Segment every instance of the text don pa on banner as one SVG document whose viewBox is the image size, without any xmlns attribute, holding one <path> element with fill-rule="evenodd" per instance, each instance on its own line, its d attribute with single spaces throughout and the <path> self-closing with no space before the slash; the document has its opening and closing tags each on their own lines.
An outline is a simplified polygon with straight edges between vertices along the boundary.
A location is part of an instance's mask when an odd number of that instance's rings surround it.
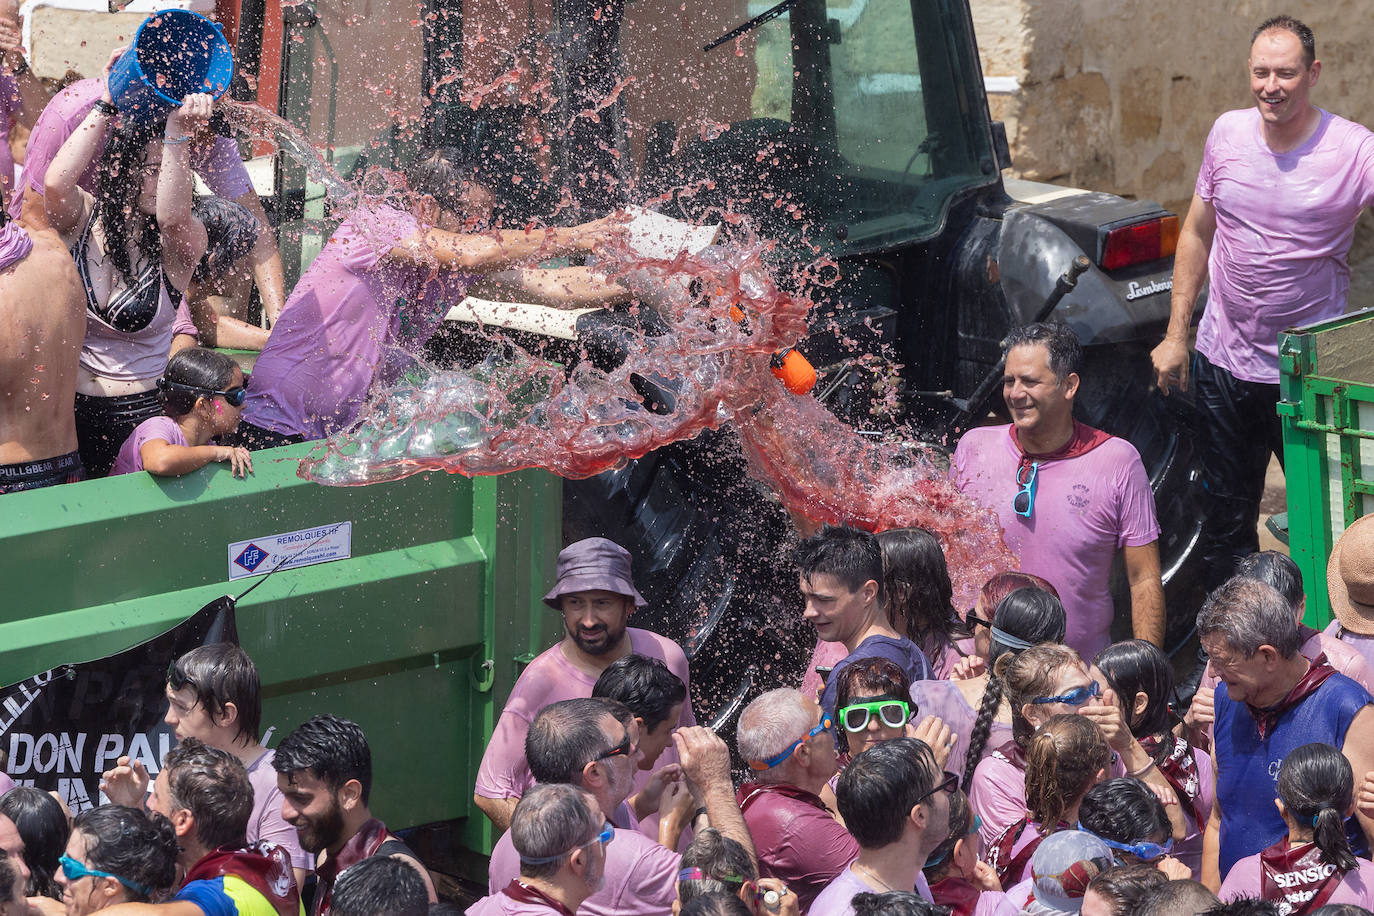
<svg viewBox="0 0 1374 916">
<path fill-rule="evenodd" d="M 226 597 L 211 603 L 175 627 L 135 647 L 95 661 L 61 666 L 35 675 L 0 691 L 0 746 L 5 756 L 5 770 L 16 783 L 57 791 L 75 813 L 103 803 L 99 790 L 101 776 L 123 754 L 138 758 L 155 774 L 165 753 L 175 742 L 170 728 L 162 721 L 168 706 L 164 691 L 169 663 L 194 647 L 217 642 L 237 642 L 233 600 Z"/>
</svg>

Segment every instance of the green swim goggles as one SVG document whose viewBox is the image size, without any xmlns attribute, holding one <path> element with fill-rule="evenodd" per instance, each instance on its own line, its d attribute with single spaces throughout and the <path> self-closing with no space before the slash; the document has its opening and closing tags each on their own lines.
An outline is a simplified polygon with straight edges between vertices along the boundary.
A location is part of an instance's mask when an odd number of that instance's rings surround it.
<svg viewBox="0 0 1374 916">
<path fill-rule="evenodd" d="M 877 716 L 883 725 L 892 728 L 901 728 L 909 722 L 914 714 L 911 704 L 907 701 L 888 697 L 855 703 L 839 709 L 839 718 L 844 729 L 851 733 L 858 733 L 867 729 L 873 716 Z"/>
</svg>

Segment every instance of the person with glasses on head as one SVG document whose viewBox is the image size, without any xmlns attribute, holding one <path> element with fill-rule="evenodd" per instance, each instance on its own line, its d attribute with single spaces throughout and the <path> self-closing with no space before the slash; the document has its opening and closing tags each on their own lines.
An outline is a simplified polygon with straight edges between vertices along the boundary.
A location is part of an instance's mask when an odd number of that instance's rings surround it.
<svg viewBox="0 0 1374 916">
<path fill-rule="evenodd" d="M 1159 648 L 1143 640 L 1127 640 L 1107 647 L 1095 659 L 1089 675 L 1112 690 L 1132 733 L 1155 761 L 1156 767 L 1172 788 L 1179 801 L 1179 809 L 1188 828 L 1185 837 L 1175 843 L 1173 855 L 1185 864 L 1194 876 L 1200 873 L 1203 833 L 1214 802 L 1214 763 L 1207 752 L 1192 745 L 1186 737 L 1173 733 L 1176 720 L 1168 704 L 1174 695 L 1174 676 L 1172 664 Z"/>
<path fill-rule="evenodd" d="M 637 726 L 632 713 L 620 703 L 603 698 L 576 698 L 549 704 L 533 719 L 526 741 L 526 758 L 538 784 L 572 785 L 588 791 L 615 826 L 615 841 L 608 845 L 604 887 L 583 902 L 582 912 L 596 916 L 651 916 L 668 912 L 676 895 L 676 882 L 682 867 L 680 854 L 657 843 L 633 827 L 624 804 L 632 789 L 638 761 Z M 707 728 L 679 728 L 673 736 L 686 784 L 680 789 L 697 792 L 705 809 L 705 820 L 752 855 L 753 844 L 736 804 L 730 774 L 730 753 L 724 742 Z M 494 846 L 489 865 L 489 893 L 496 894 L 521 873 L 520 857 L 511 828 Z"/>
<path fill-rule="evenodd" d="M 798 898 L 777 878 L 758 878 L 757 864 L 742 845 L 713 828 L 708 827 L 698 831 L 683 855 L 677 883 L 678 896 L 673 905 L 672 916 L 680 916 L 682 909 L 694 899 L 705 895 L 725 894 L 737 897 L 753 916 L 767 916 L 771 913 L 780 916 L 799 916 Z"/>
<path fill-rule="evenodd" d="M 1164 603 L 1157 545 L 1159 529 L 1149 480 L 1135 446 L 1074 420 L 1073 407 L 1083 365 L 1082 348 L 1074 332 L 1062 323 L 1041 323 L 1013 329 L 1002 342 L 1005 361 L 1002 395 L 1012 420 L 1010 426 L 975 428 L 960 439 L 951 468 L 960 489 L 996 513 L 1008 547 L 1019 557 L 1021 569 L 1054 581 L 1069 613 L 1065 642 L 1089 658 L 1108 644 L 1114 611 L 1108 582 L 1118 551 L 1122 554 L 1131 589 L 1133 635 L 1161 645 L 1164 637 Z"/>
<path fill-rule="evenodd" d="M 537 713 L 554 702 L 591 696 L 599 678 L 617 661 L 632 654 L 660 661 L 687 689 L 690 683 L 687 659 L 678 643 L 645 629 L 627 626 L 631 614 L 648 604 L 634 584 L 631 555 L 625 548 L 607 539 L 596 537 L 576 541 L 558 553 L 557 580 L 542 601 L 561 616 L 565 637 L 526 666 L 513 687 L 482 756 L 474 788 L 474 802 L 498 830 L 505 830 L 516 800 L 534 781 L 525 753 L 527 732 Z M 666 715 L 658 728 L 696 726 L 688 688 L 680 702 L 669 704 L 678 708 L 676 715 Z M 658 760 L 660 768 L 677 763 L 675 747 L 669 741 Z M 653 774 L 647 769 L 636 774 L 636 791 L 644 789 Z M 628 680 L 613 674 L 608 682 Z M 622 683 L 627 693 L 636 688 Z"/>
<path fill-rule="evenodd" d="M 859 847 L 858 853 L 819 894 L 808 909 L 810 916 L 848 916 L 853 912 L 851 901 L 856 894 L 912 890 L 930 902 L 931 892 L 921 870 L 932 851 L 944 841 L 949 832 L 950 797 L 959 790 L 957 777 L 940 769 L 929 747 L 916 739 L 900 738 L 873 747 L 855 757 L 841 775 L 837 790 L 838 808 Z"/>
<path fill-rule="evenodd" d="M 986 753 L 1010 739 L 1011 711 L 1002 696 L 1002 682 L 991 674 L 991 667 L 985 664 L 980 672 L 964 679 L 919 681 L 912 685 L 912 698 L 926 712 L 943 720 L 956 735 L 949 768 L 961 774 L 963 790 L 968 791 L 976 766 Z M 978 606 L 967 614 L 967 624 L 977 640 L 984 641 L 984 652 L 993 660 L 1042 642 L 1060 642 L 1066 629 L 1064 609 L 1052 592 L 1030 585 L 1013 589 L 1008 586 L 1029 578 L 1016 574 L 998 574 L 983 589 L 978 602 L 994 597 L 996 601 L 987 600 L 987 618 L 979 616 Z"/>
<path fill-rule="evenodd" d="M 838 765 L 833 719 L 824 714 L 816 701 L 791 688 L 778 688 L 762 694 L 742 710 L 736 734 L 737 752 L 750 769 L 750 778 L 738 788 L 737 801 L 757 850 L 760 875 L 781 879 L 798 897 L 804 914 L 818 893 L 858 854 L 858 844 L 820 798 Z"/>
<path fill-rule="evenodd" d="M 1145 864 L 1158 869 L 1172 879 L 1191 878 L 1192 869 L 1173 855 L 1176 845 L 1172 835 L 1173 826 L 1165 805 L 1153 791 L 1141 780 L 1128 777 L 1117 777 L 1100 783 L 1089 790 L 1078 809 L 1077 828 L 1091 833 L 1112 848 L 1119 862 L 1126 865 Z"/>
<path fill-rule="evenodd" d="M 247 829 L 247 842 L 269 841 L 281 847 L 290 857 L 298 886 L 303 887 L 314 865 L 314 857 L 302 848 L 296 829 L 282 818 L 283 799 L 272 762 L 276 752 L 265 748 L 261 729 L 262 709 L 260 678 L 254 662 L 240 646 L 225 642 L 196 647 L 169 664 L 165 689 L 168 705 L 164 720 L 178 740 L 193 738 L 234 755 L 243 763 L 253 789 L 253 806 Z M 137 758 L 119 757 L 114 768 L 104 773 L 100 787 L 112 803 L 142 807 L 150 781 L 146 768 Z"/>
<path fill-rule="evenodd" d="M 215 444 L 211 442 L 233 433 L 240 421 L 246 392 L 244 375 L 232 358 L 223 353 L 198 347 L 191 347 L 180 351 L 170 360 L 162 377 L 157 380 L 158 397 L 164 414 L 142 421 L 122 444 L 110 472 L 112 476 L 145 470 L 157 476 L 183 476 L 212 463 L 229 463 L 232 476 L 243 477 L 252 470 L 251 454 L 244 448 Z"/>
<path fill-rule="evenodd" d="M 1006 828 L 1021 818 L 1026 810 L 1026 753 L 1035 730 L 1058 714 L 1075 714 L 1087 718 L 1100 729 L 1113 753 L 1110 775 L 1136 775 L 1172 796 L 1172 789 L 1129 729 L 1110 689 L 1104 693 L 1077 652 L 1063 645 L 1045 644 L 1028 648 L 1015 656 L 1000 656 L 993 671 L 1003 684 L 1012 715 L 1012 740 L 997 748 L 977 765 L 969 795 L 972 804 L 984 819 L 983 841 L 990 846 Z M 1180 814 L 1174 822 L 1176 838 L 1185 836 L 1185 826 Z"/>
<path fill-rule="evenodd" d="M 1037 729 L 1026 751 L 1025 793 L 1027 799 L 1025 815 L 1005 829 L 988 847 L 984 858 L 993 868 L 1002 884 L 1009 887 L 1022 881 L 1028 876 L 1030 859 L 1044 838 L 1059 830 L 1072 829 L 1078 819 L 1079 806 L 1089 789 L 1105 778 L 1111 763 L 1111 752 L 1100 729 L 1082 716 L 1067 714 L 1052 717 Z"/>
<path fill-rule="evenodd" d="M 567 916 L 592 910 L 583 904 L 605 887 L 610 856 L 617 842 L 615 829 L 606 821 L 601 807 L 590 792 L 568 784 L 538 784 L 524 794 L 514 809 L 508 836 L 518 860 L 518 874 L 467 909 L 468 916 Z"/>
<path fill-rule="evenodd" d="M 1002 893 L 1003 887 L 992 866 L 981 860 L 981 842 L 978 836 L 981 819 L 972 809 L 965 794 L 960 790 L 950 796 L 950 827 L 947 837 L 930 854 L 923 869 L 933 902 L 949 908 L 951 916 L 1001 916 L 1019 912 Z"/>
<path fill-rule="evenodd" d="M 81 916 L 125 902 L 147 903 L 160 898 L 175 885 L 178 849 L 176 835 L 171 822 L 159 816 L 151 816 L 139 808 L 109 804 L 83 811 L 76 818 L 55 878 L 62 889 L 68 916 Z"/>
</svg>

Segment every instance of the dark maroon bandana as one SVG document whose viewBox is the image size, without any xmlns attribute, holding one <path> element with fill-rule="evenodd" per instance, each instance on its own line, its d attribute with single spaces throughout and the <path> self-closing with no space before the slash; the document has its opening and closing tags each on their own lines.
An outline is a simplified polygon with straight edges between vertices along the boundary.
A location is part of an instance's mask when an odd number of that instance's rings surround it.
<svg viewBox="0 0 1374 916">
<path fill-rule="evenodd" d="M 1313 842 L 1290 847 L 1286 836 L 1262 852 L 1260 857 L 1262 884 L 1261 895 L 1266 900 L 1279 904 L 1281 910 L 1294 916 L 1303 916 L 1326 903 L 1340 883 L 1343 873 L 1334 865 L 1321 862 L 1319 850 Z"/>
<path fill-rule="evenodd" d="M 1254 719 L 1261 739 L 1265 739 L 1277 724 L 1282 714 L 1298 705 L 1319 688 L 1324 681 L 1336 673 L 1323 653 L 1313 661 L 1304 675 L 1280 702 L 1270 707 L 1258 708 L 1247 703 L 1247 708 Z"/>
</svg>

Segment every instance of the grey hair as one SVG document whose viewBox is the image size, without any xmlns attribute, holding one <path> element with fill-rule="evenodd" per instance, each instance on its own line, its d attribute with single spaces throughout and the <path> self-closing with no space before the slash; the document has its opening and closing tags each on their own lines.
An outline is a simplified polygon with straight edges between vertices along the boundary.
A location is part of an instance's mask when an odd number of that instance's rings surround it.
<svg viewBox="0 0 1374 916">
<path fill-rule="evenodd" d="M 513 812 L 510 829 L 512 844 L 521 857 L 520 873 L 522 877 L 544 878 L 554 876 L 561 867 L 563 856 L 593 839 L 602 826 L 593 813 L 590 794 L 586 790 L 567 784 L 537 784 L 522 796 Z M 525 859 L 545 859 L 558 857 L 555 861 L 533 864 L 527 863 Z"/>
<path fill-rule="evenodd" d="M 1247 658 L 1251 657 L 1264 645 L 1272 646 L 1284 659 L 1292 658 L 1299 650 L 1302 640 L 1292 609 L 1280 593 L 1267 583 L 1237 576 L 1230 579 L 1210 594 L 1198 614 L 1197 627 L 1199 636 L 1220 635 L 1230 648 Z"/>
<path fill-rule="evenodd" d="M 807 708 L 803 694 L 794 688 L 778 688 L 760 695 L 742 711 L 737 730 L 737 752 L 746 761 L 761 761 L 778 754 L 807 733 L 815 724 L 815 714 Z M 770 772 L 758 773 L 758 781 L 767 782 Z"/>
</svg>

